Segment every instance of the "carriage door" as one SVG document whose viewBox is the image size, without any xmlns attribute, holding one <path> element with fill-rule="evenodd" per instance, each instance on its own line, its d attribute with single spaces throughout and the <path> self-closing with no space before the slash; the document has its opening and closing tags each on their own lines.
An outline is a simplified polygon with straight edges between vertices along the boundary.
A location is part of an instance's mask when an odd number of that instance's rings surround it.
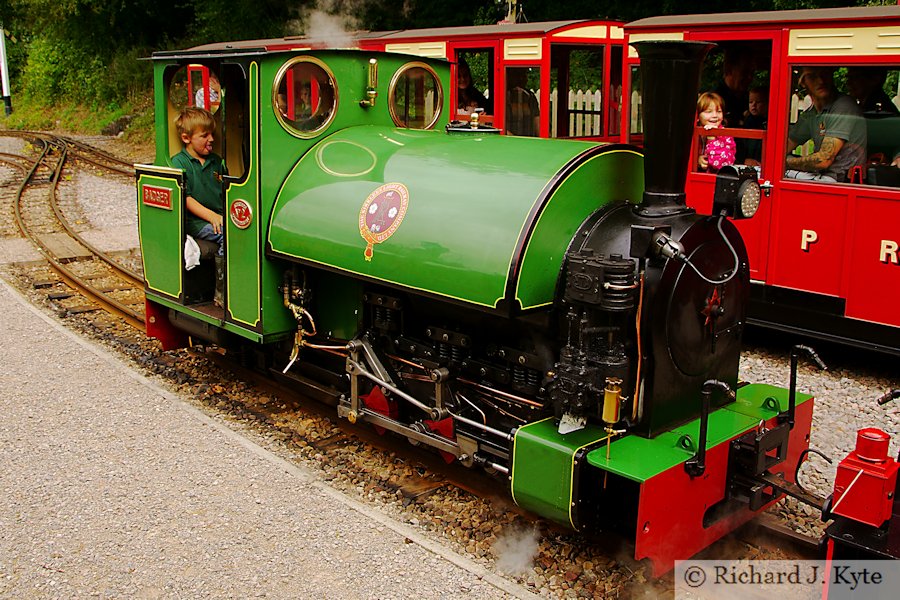
<svg viewBox="0 0 900 600">
<path fill-rule="evenodd" d="M 718 92 L 735 106 L 726 106 L 726 133 L 736 141 L 736 164 L 756 166 L 760 183 L 771 182 L 770 195 L 763 198 L 758 212 L 753 218 L 734 222 L 745 240 L 749 257 L 751 280 L 764 281 L 767 274 L 773 210 L 778 199 L 781 176 L 783 136 L 780 132 L 778 115 L 787 101 L 790 76 L 781 59 L 781 33 L 773 31 L 753 31 L 749 32 L 706 32 L 685 34 L 685 40 L 713 42 L 717 45 L 706 58 L 701 77 L 700 92 Z M 689 204 L 703 214 L 710 214 L 716 175 L 701 169 L 699 159 L 704 142 L 702 129 L 696 128 L 686 189 Z M 748 97 L 752 94 L 755 99 L 766 98 L 767 117 L 748 114 Z"/>
</svg>

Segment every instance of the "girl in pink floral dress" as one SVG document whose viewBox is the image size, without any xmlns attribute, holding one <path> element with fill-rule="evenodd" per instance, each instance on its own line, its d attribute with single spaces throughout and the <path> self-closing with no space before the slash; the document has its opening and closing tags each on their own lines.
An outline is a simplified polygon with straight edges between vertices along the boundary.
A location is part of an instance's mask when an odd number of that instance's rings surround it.
<svg viewBox="0 0 900 600">
<path fill-rule="evenodd" d="M 736 147 L 734 139 L 729 136 L 700 137 L 700 155 L 697 162 L 701 171 L 716 172 L 722 167 L 734 163 Z M 697 105 L 698 125 L 708 130 L 724 127 L 724 101 L 718 94 L 708 92 L 700 95 Z"/>
</svg>

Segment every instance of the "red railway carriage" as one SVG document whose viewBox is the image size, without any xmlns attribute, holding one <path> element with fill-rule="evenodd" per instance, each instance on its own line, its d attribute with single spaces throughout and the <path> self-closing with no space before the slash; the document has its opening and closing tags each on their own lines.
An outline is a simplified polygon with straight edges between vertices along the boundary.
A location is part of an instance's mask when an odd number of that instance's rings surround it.
<svg viewBox="0 0 900 600">
<path fill-rule="evenodd" d="M 744 55 L 752 66 L 753 82 L 768 102 L 768 122 L 764 129 L 729 128 L 719 133 L 735 137 L 739 145 L 755 139 L 761 147 L 757 168 L 770 187 L 755 218 L 737 223 L 749 250 L 753 291 L 748 322 L 900 354 L 900 199 L 900 169 L 890 164 L 900 151 L 900 118 L 896 100 L 900 59 L 900 6 L 653 17 L 630 23 L 625 28 L 630 42 L 654 39 L 678 39 L 716 42 L 718 55 L 709 56 L 703 78 L 705 89 L 714 90 L 730 57 Z M 807 181 L 787 176 L 788 154 L 794 144 L 788 139 L 791 129 L 808 101 L 799 80 L 806 67 L 832 72 L 838 93 L 856 93 L 852 82 L 862 73 L 879 81 L 882 102 L 861 106 L 867 138 L 863 163 L 835 177 L 835 182 Z M 702 130 L 698 129 L 687 180 L 687 198 L 702 213 L 710 213 L 716 174 L 701 171 L 697 163 Z M 623 115 L 624 139 L 640 144 L 640 94 L 635 69 L 625 70 L 626 88 L 633 91 Z M 815 149 L 800 145 L 793 154 L 813 153 Z M 626 62 L 633 67 L 638 61 L 632 50 Z"/>
<path fill-rule="evenodd" d="M 483 121 L 511 134 L 546 137 L 575 137 L 617 142 L 620 135 L 622 85 L 622 73 L 626 43 L 622 22 L 577 20 L 571 21 L 539 22 L 360 33 L 356 42 L 361 49 L 396 52 L 448 59 L 453 63 L 451 77 L 454 82 L 458 81 L 460 64 L 466 63 L 472 71 L 473 84 L 488 98 Z M 470 112 L 459 106 L 459 94 L 455 84 L 450 93 L 451 106 L 459 107 L 457 118 L 468 121 Z"/>
</svg>

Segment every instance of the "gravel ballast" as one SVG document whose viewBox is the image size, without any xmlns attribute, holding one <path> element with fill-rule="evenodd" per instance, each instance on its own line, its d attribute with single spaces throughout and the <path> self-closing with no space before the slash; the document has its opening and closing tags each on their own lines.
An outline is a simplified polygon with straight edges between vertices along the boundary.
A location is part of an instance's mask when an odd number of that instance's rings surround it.
<svg viewBox="0 0 900 600">
<path fill-rule="evenodd" d="M 422 538 L 416 532 L 328 488 L 312 472 L 284 461 L 186 404 L 91 343 L 80 339 L 28 305 L 6 284 L 0 285 L 0 360 L 3 364 L 0 433 L 0 542 L 0 595 L 7 597 L 198 597 L 310 597 L 343 598 L 456 597 L 468 593 L 480 598 L 527 597 L 529 592 Z"/>
</svg>

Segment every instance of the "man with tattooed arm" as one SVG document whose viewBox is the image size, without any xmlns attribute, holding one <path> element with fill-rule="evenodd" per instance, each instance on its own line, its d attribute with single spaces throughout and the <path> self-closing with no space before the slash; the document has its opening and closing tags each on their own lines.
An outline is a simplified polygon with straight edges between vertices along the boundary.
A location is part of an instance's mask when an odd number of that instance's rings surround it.
<svg viewBox="0 0 900 600">
<path fill-rule="evenodd" d="M 788 155 L 786 161 L 787 170 L 785 176 L 791 178 L 824 182 L 846 182 L 853 167 L 865 165 L 867 140 L 865 122 L 860 109 L 852 98 L 837 91 L 833 78 L 833 68 L 821 66 L 803 66 L 799 82 L 806 90 L 812 101 L 811 107 L 801 113 L 797 122 L 790 127 L 787 151 L 790 152 L 799 145 L 813 139 L 813 152 L 806 156 Z"/>
</svg>

